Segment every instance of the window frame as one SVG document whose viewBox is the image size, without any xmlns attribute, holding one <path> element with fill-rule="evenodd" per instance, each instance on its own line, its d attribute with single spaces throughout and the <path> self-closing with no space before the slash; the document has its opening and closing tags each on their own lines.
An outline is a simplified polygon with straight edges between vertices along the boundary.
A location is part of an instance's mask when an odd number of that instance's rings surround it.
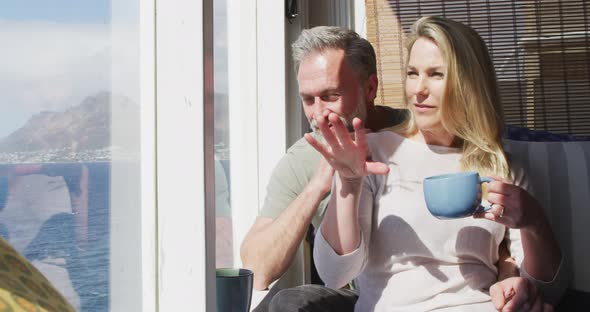
<svg viewBox="0 0 590 312">
<path fill-rule="evenodd" d="M 141 248 L 141 270 L 142 274 L 141 305 L 141 310 L 147 312 L 154 312 L 158 310 L 157 281 L 157 247 L 156 232 L 157 228 L 156 199 L 156 122 L 156 74 L 155 70 L 156 58 L 156 20 L 155 16 L 156 6 L 155 0 L 141 1 L 139 7 L 140 52 L 139 59 L 141 116 L 140 118 L 141 156 Z"/>
<path fill-rule="evenodd" d="M 230 142 L 230 180 L 232 212 L 234 266 L 238 267 L 242 265 L 239 255 L 240 243 L 255 220 L 265 197 L 267 185 L 274 167 L 286 150 L 286 135 L 285 54 L 277 51 L 285 51 L 284 10 L 284 1 L 245 0 L 243 1 L 228 1 L 228 47 L 239 46 L 239 49 L 228 49 Z M 265 27 L 258 21 L 258 17 L 263 17 Z"/>
<path fill-rule="evenodd" d="M 207 17 L 212 15 L 212 0 L 174 0 L 170 1 L 156 1 L 151 15 L 155 15 L 154 40 L 153 48 L 155 56 L 153 66 L 155 109 L 154 123 L 155 147 L 155 222 L 152 226 L 146 225 L 147 235 L 155 237 L 154 272 L 146 275 L 156 275 L 155 294 L 155 310 L 171 311 L 190 306 L 196 310 L 215 311 L 214 245 L 208 242 L 214 242 L 214 208 L 206 192 L 213 189 L 212 167 L 213 147 L 212 142 L 213 128 L 205 128 L 212 123 L 212 109 L 207 109 L 206 103 L 211 103 L 213 81 L 207 79 L 212 66 L 212 59 L 205 61 L 205 56 L 212 52 L 212 19 Z M 143 283 L 147 290 L 144 294 L 149 297 L 150 280 Z M 150 199 L 150 194 L 143 193 L 144 198 Z M 141 17 L 150 18 L 147 11 Z M 144 212 L 150 213 L 144 203 Z M 144 298 L 144 302 L 150 302 L 149 298 Z M 151 130 L 147 126 L 141 130 Z M 149 45 L 149 41 L 141 44 Z M 149 88 L 141 92 L 149 92 Z"/>
<path fill-rule="evenodd" d="M 206 194 L 214 194 L 213 150 L 213 58 L 206 56 L 213 52 L 213 0 L 171 0 L 142 2 L 142 51 L 142 102 L 153 103 L 153 110 L 142 113 L 142 151 L 142 217 L 143 287 L 143 310 L 164 311 L 190 306 L 197 310 L 215 311 L 215 216 L 214 197 Z M 286 150 L 285 109 L 285 53 L 276 53 L 285 50 L 284 31 L 284 3 L 275 1 L 249 0 L 245 1 L 228 1 L 228 46 L 240 49 L 229 49 L 230 134 L 231 202 L 236 203 L 233 215 L 234 243 L 234 265 L 240 267 L 239 245 L 258 213 L 272 169 Z M 187 244 L 187 237 L 194 237 L 191 244 Z M 263 17 L 264 25 L 258 22 L 258 17 Z"/>
</svg>

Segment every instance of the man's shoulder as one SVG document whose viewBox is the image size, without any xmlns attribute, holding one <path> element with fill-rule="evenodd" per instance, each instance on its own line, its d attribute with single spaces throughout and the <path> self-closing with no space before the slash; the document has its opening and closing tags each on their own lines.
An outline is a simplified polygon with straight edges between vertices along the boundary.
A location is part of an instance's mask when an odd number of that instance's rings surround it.
<svg viewBox="0 0 590 312">
<path fill-rule="evenodd" d="M 409 117 L 409 110 L 404 108 L 395 108 L 390 106 L 382 105 L 375 105 L 375 114 L 379 116 L 376 120 L 378 121 L 377 124 L 373 125 L 372 129 L 377 130 L 381 129 L 395 126 L 399 124 L 405 120 Z"/>
<path fill-rule="evenodd" d="M 288 151 L 293 150 L 301 149 L 305 149 L 305 150 L 309 149 L 313 150 L 313 148 L 307 141 L 303 136 L 302 138 L 298 139 L 294 144 L 289 147 Z"/>
<path fill-rule="evenodd" d="M 291 147 L 289 147 L 285 156 L 286 157 L 296 158 L 298 160 L 304 160 L 319 159 L 320 154 L 304 139 L 306 138 L 301 138 L 295 142 Z"/>
<path fill-rule="evenodd" d="M 274 169 L 275 173 L 285 178 L 287 176 L 297 176 L 306 183 L 313 171 L 316 167 L 320 160 L 321 155 L 303 138 L 298 140 L 288 149 Z"/>
<path fill-rule="evenodd" d="M 272 175 L 267 187 L 267 192 L 265 202 L 259 215 L 271 218 L 275 218 L 300 194 L 311 178 L 320 160 L 321 155 L 303 138 L 293 144 L 275 167 Z"/>
</svg>

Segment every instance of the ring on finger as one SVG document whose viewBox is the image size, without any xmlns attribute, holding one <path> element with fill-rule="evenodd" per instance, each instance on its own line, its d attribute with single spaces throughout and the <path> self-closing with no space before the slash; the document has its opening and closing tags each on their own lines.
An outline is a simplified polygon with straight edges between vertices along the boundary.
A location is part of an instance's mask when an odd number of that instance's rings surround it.
<svg viewBox="0 0 590 312">
<path fill-rule="evenodd" d="M 502 206 L 499 216 L 501 219 L 503 216 L 503 215 L 505 208 L 506 207 Z"/>
</svg>

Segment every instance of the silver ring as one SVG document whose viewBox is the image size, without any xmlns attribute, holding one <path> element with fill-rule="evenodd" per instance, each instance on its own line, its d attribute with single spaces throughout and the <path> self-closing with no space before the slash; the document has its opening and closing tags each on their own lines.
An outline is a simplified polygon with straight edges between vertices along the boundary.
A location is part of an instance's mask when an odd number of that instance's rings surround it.
<svg viewBox="0 0 590 312">
<path fill-rule="evenodd" d="M 503 216 L 503 212 L 504 214 L 505 207 L 502 207 L 502 209 L 499 215 L 500 218 L 504 217 Z"/>
</svg>

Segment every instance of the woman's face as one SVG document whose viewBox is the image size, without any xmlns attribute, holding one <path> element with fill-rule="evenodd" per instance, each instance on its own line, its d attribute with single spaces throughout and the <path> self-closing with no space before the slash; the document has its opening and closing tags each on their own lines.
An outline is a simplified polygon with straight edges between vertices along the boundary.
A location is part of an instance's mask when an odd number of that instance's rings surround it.
<svg viewBox="0 0 590 312">
<path fill-rule="evenodd" d="M 409 108 L 413 113 L 418 130 L 436 133 L 444 131 L 441 121 L 441 108 L 444 102 L 444 96 L 447 78 L 447 64 L 445 63 L 441 52 L 437 45 L 431 40 L 421 37 L 416 40 L 411 49 L 407 70 L 407 75 L 405 85 L 405 89 Z"/>
</svg>

